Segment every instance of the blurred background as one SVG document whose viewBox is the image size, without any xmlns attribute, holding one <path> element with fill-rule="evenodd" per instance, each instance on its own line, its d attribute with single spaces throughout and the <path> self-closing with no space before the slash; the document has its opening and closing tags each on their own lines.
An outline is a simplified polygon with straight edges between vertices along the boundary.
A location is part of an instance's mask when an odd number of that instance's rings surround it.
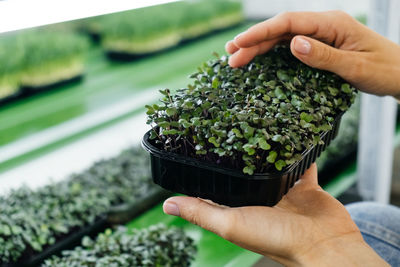
<svg viewBox="0 0 400 267">
<path fill-rule="evenodd" d="M 364 0 L 348 1 L 242 0 L 140 1 L 135 5 L 116 0 L 95 8 L 88 13 L 78 11 L 74 1 L 55 0 L 47 9 L 39 6 L 45 2 L 8 0 L 0 2 L 0 113 L 0 195 L 4 204 L 0 208 L 0 213 L 10 205 L 23 206 L 32 201 L 46 202 L 45 197 L 58 200 L 49 209 L 63 209 L 62 205 L 70 204 L 67 196 L 71 196 L 78 211 L 73 217 L 80 223 L 68 226 L 64 232 L 55 234 L 53 243 L 83 227 L 90 228 L 90 234 L 95 235 L 111 225 L 120 224 L 141 228 L 161 222 L 184 228 L 198 242 L 198 252 L 192 266 L 275 266 L 276 264 L 255 254 L 241 249 L 207 232 L 180 220 L 163 215 L 160 204 L 165 195 L 151 185 L 146 155 L 138 148 L 143 134 L 148 130 L 144 105 L 157 102 L 159 89 L 176 89 L 187 85 L 189 75 L 215 52 L 224 54 L 224 44 L 251 25 L 285 11 L 319 11 L 337 9 L 346 11 L 363 23 L 398 43 L 400 32 L 400 16 L 393 10 L 400 10 L 398 1 L 374 1 Z M 400 160 L 400 125 L 397 119 L 397 103 L 391 99 L 360 94 L 352 107 L 343 117 L 339 135 L 318 161 L 320 183 L 330 193 L 344 203 L 362 200 L 373 200 L 400 205 L 400 173 L 397 164 Z M 22 253 L 13 262 L 29 259 L 33 255 L 44 254 L 34 265 L 60 250 L 44 253 L 53 244 L 44 242 L 30 254 Z M 22 14 L 21 3 L 42 8 L 40 16 Z M 97 197 L 87 204 L 86 190 L 92 190 Z M 97 211 L 88 211 L 99 202 L 109 203 Z M 114 207 L 129 203 L 122 213 L 116 212 Z M 0 242 L 0 258 L 6 254 L 6 247 Z M 62 248 L 70 248 L 81 242 L 79 238 Z M 105 213 L 110 218 L 101 224 L 97 222 Z M 39 220 L 33 207 L 31 221 Z M 0 241 L 2 234 L 1 226 L 6 220 L 0 217 Z M 141 208 L 136 207 L 143 202 L 147 203 Z M 61 11 L 62 16 L 53 16 Z M 102 226 L 91 228 L 96 223 Z"/>
</svg>

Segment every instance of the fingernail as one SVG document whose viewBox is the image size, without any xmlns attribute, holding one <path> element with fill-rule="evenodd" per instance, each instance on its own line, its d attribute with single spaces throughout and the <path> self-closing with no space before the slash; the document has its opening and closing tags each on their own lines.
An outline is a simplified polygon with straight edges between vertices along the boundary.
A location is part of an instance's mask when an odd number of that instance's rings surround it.
<svg viewBox="0 0 400 267">
<path fill-rule="evenodd" d="M 305 39 L 301 37 L 296 37 L 295 39 L 294 48 L 296 51 L 302 54 L 309 54 L 310 50 L 311 50 L 311 46 L 310 42 L 309 42 Z"/>
<path fill-rule="evenodd" d="M 164 202 L 163 207 L 163 209 L 164 213 L 175 216 L 180 216 L 179 208 L 178 207 L 175 203 L 171 202 Z"/>
</svg>

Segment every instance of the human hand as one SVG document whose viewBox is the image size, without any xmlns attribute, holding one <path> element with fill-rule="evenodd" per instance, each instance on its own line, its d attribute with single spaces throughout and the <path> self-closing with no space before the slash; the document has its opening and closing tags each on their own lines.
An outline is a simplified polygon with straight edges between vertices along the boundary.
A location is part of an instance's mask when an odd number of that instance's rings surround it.
<svg viewBox="0 0 400 267">
<path fill-rule="evenodd" d="M 357 21 L 346 13 L 339 11 L 330 11 L 326 12 L 286 12 L 251 27 L 246 31 L 240 34 L 226 44 L 226 51 L 232 55 L 228 63 L 233 67 L 237 67 L 247 64 L 256 55 L 265 53 L 276 44 L 282 41 L 290 41 L 290 48 L 294 56 L 306 64 L 313 67 L 334 72 L 346 80 L 358 89 L 368 93 L 379 95 L 389 95 L 400 98 L 400 46 L 380 35 Z"/>
<path fill-rule="evenodd" d="M 172 197 L 164 202 L 164 213 L 179 216 L 212 232 L 244 248 L 269 257 L 283 264 L 293 266 L 383 266 L 387 265 L 364 241 L 358 229 L 345 208 L 340 202 L 321 189 L 317 180 L 317 169 L 314 163 L 295 185 L 282 199 L 275 207 L 254 206 L 231 208 L 218 205 L 209 201 L 190 197 Z"/>
</svg>

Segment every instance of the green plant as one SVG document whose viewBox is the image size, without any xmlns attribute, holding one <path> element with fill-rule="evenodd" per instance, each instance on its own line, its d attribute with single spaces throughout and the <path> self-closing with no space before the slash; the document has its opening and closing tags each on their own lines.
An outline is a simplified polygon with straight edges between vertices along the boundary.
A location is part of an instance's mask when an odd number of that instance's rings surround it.
<svg viewBox="0 0 400 267">
<path fill-rule="evenodd" d="M 127 38 L 134 37 L 139 39 L 148 37 L 153 35 L 162 34 L 166 32 L 176 30 L 178 21 L 172 9 L 172 17 L 170 12 L 165 12 L 166 10 L 162 4 L 161 6 L 153 6 L 145 8 L 137 9 L 120 13 L 110 16 L 105 16 L 103 21 L 104 25 L 104 33 L 108 36 L 116 38 Z M 175 3 L 167 5 L 176 5 Z"/>
<path fill-rule="evenodd" d="M 190 266 L 190 262 L 194 259 L 196 248 L 192 239 L 186 235 L 181 229 L 175 228 L 168 228 L 163 225 L 156 225 L 145 229 L 132 231 L 122 227 L 113 232 L 107 229 L 104 234 L 100 234 L 95 240 L 85 237 L 82 242 L 82 246 L 70 251 L 63 251 L 61 257 L 55 256 L 45 262 L 42 266 L 63 267 L 94 266 L 98 267 L 119 266 L 146 266 L 150 267 L 155 266 L 183 266 Z"/>
<path fill-rule="evenodd" d="M 214 16 L 212 20 L 212 29 L 222 29 L 236 24 L 243 21 L 244 17 L 242 11 L 242 5 L 241 1 L 235 0 L 211 0 L 214 11 Z"/>
<path fill-rule="evenodd" d="M 82 56 L 82 55 L 88 48 L 87 38 L 71 32 L 60 32 L 42 29 L 38 29 L 36 30 L 29 30 L 18 35 L 19 40 L 23 45 L 23 49 L 26 51 L 23 63 L 23 67 L 27 69 L 33 68 L 41 64 L 61 60 L 69 60 L 70 58 Z"/>
<path fill-rule="evenodd" d="M 84 56 L 88 49 L 88 41 L 86 37 L 66 30 L 43 28 L 38 29 L 26 30 L 0 37 L 0 98 L 8 96 L 18 91 L 20 86 L 43 86 L 63 80 L 71 78 L 82 73 Z"/>
<path fill-rule="evenodd" d="M 206 62 L 191 76 L 194 82 L 172 94 L 169 89 L 159 91 L 165 96 L 161 100 L 161 104 L 147 105 L 148 122 L 152 127 L 151 137 L 156 145 L 165 150 L 216 163 L 222 166 L 238 169 L 242 169 L 244 173 L 250 174 L 282 169 L 300 159 L 303 151 L 321 142 L 320 133 L 331 130 L 334 118 L 349 108 L 356 94 L 355 89 L 336 75 L 309 67 L 295 58 L 287 47 L 279 46 L 266 54 L 258 56 L 246 66 L 234 69 L 230 67 L 226 56 Z"/>
<path fill-rule="evenodd" d="M 24 55 L 21 44 L 17 39 L 15 35 L 6 35 L 0 37 L 0 95 L 0 99 L 16 93 L 18 90 L 21 73 L 22 62 Z"/>
<path fill-rule="evenodd" d="M 177 44 L 180 40 L 180 36 L 177 30 L 178 26 L 178 18 L 174 9 L 167 11 L 163 4 L 161 5 L 124 12 L 109 16 L 104 16 L 100 21 L 101 24 L 102 44 L 106 49 L 113 51 L 119 51 L 120 50 L 134 53 L 149 52 L 171 46 Z M 174 3 L 171 5 L 177 5 Z"/>
<path fill-rule="evenodd" d="M 195 1 L 183 1 L 133 10 L 110 15 L 103 16 L 88 20 L 86 24 L 87 31 L 101 35 L 102 45 L 106 50 L 111 51 L 134 53 L 145 53 L 152 52 L 176 45 L 180 40 L 196 37 L 216 29 L 227 27 L 239 22 L 243 19 L 240 2 L 235 0 L 199 0 Z"/>
<path fill-rule="evenodd" d="M 35 190 L 24 187 L 14 190 L 5 195 L 0 197 L 0 263 L 16 262 L 23 257 L 27 257 L 42 250 L 68 234 L 93 223 L 100 217 L 108 212 L 112 206 L 123 203 L 137 201 L 143 197 L 154 187 L 150 177 L 149 160 L 147 154 L 140 148 L 125 151 L 115 158 L 100 161 L 81 173 L 75 174 L 60 182 L 48 185 Z"/>
<path fill-rule="evenodd" d="M 179 22 L 179 27 L 182 33 L 182 39 L 188 39 L 193 38 L 214 30 L 228 27 L 237 23 L 243 20 L 241 1 L 231 0 L 203 0 L 199 1 L 183 2 L 180 7 L 181 9 L 181 18 Z"/>
<path fill-rule="evenodd" d="M 22 44 L 24 52 L 24 58 L 22 62 L 22 69 L 23 75 L 20 82 L 24 85 L 33 86 L 40 86 L 49 84 L 73 77 L 82 73 L 84 57 L 89 47 L 87 37 L 68 31 L 59 31 L 44 29 L 36 29 L 23 32 L 17 36 L 18 40 Z"/>
</svg>

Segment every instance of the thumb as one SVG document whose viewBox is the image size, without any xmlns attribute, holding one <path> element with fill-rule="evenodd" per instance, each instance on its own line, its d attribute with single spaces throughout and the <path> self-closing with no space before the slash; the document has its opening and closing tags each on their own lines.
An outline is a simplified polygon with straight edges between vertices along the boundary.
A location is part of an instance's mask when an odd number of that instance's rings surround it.
<svg viewBox="0 0 400 267">
<path fill-rule="evenodd" d="M 205 229 L 215 233 L 223 238 L 227 238 L 228 232 L 232 230 L 232 223 L 238 221 L 231 217 L 235 214 L 234 210 L 227 207 L 218 205 L 198 198 L 178 196 L 179 197 L 171 197 L 164 202 L 163 209 L 164 213 L 171 215 L 179 216 L 184 219 Z"/>
<path fill-rule="evenodd" d="M 313 163 L 305 172 L 301 177 L 299 181 L 299 183 L 308 184 L 314 186 L 318 186 L 318 171 L 316 163 Z"/>
<path fill-rule="evenodd" d="M 312 67 L 333 72 L 343 77 L 342 73 L 345 75 L 349 66 L 353 66 L 354 62 L 354 57 L 349 56 L 350 51 L 341 50 L 309 37 L 303 36 L 298 35 L 293 38 L 290 45 L 291 51 L 294 56 L 304 63 Z M 353 63 L 349 62 L 351 60 Z"/>
</svg>

